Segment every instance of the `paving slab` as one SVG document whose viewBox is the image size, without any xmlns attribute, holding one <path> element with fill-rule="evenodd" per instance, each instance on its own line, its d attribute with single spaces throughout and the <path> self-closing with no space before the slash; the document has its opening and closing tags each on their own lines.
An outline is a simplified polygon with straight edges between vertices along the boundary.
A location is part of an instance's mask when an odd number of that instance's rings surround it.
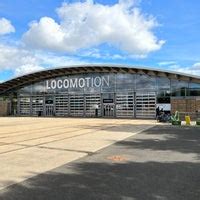
<svg viewBox="0 0 200 200">
<path fill-rule="evenodd" d="M 88 134 L 80 135 L 77 139 L 77 137 L 65 139 L 61 140 L 62 141 L 51 142 L 44 145 L 40 145 L 40 146 L 45 147 L 58 148 L 75 150 L 80 151 L 94 152 L 99 150 L 100 149 L 112 144 L 118 141 L 134 135 L 151 127 L 153 126 L 142 127 L 144 128 L 133 127 L 133 124 L 130 128 L 130 126 L 127 127 L 126 132 L 119 131 L 113 130 L 115 127 L 111 128 L 107 130 L 99 130 L 86 133 Z M 123 130 L 125 130 L 124 127 Z"/>
<path fill-rule="evenodd" d="M 8 153 L 0 156 L 0 167 L 1 165 L 0 172 L 1 173 L 0 180 L 0 190 L 12 184 L 25 180 L 38 174 L 47 171 L 74 160 L 84 156 L 88 154 L 84 153 L 72 152 L 52 149 L 47 149 L 37 148 L 31 147 L 33 148 L 26 148 L 13 152 Z"/>
<path fill-rule="evenodd" d="M 11 152 L 22 148 L 24 147 L 14 144 L 4 144 L 6 143 L 0 145 L 0 155 L 3 155 L 1 154 L 6 153 Z"/>
<path fill-rule="evenodd" d="M 107 146 L 124 139 L 156 125 L 154 120 L 137 120 L 115 119 L 99 119 L 67 118 L 46 118 L 22 117 L 10 118 L 6 117 L 0 119 L 0 190 L 12 184 L 22 181 L 60 166 L 95 152 Z"/>
</svg>

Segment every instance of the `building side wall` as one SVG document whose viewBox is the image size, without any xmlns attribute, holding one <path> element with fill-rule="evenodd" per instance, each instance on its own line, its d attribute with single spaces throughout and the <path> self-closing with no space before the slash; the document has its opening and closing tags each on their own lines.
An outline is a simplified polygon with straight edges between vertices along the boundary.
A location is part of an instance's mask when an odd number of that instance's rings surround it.
<svg viewBox="0 0 200 200">
<path fill-rule="evenodd" d="M 7 116 L 9 113 L 9 105 L 10 105 L 8 101 L 0 101 L 0 116 Z"/>
<path fill-rule="evenodd" d="M 200 116 L 200 97 L 186 97 L 188 98 L 180 97 L 174 97 L 176 98 L 171 98 L 171 113 L 173 114 L 177 111 L 181 112 L 180 113 L 181 118 L 183 119 L 185 115 L 191 115 L 189 116 L 193 119 L 199 118 Z"/>
</svg>

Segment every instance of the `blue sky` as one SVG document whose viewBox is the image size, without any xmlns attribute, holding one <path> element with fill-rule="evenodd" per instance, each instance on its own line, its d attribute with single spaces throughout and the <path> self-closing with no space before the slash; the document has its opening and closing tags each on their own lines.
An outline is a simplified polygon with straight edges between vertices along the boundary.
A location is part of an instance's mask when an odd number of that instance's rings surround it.
<svg viewBox="0 0 200 200">
<path fill-rule="evenodd" d="M 105 1 L 101 0 L 97 1 L 87 1 L 35 0 L 29 0 L 25 1 L 19 0 L 0 0 L 0 80 L 1 82 L 23 74 L 45 69 L 76 64 L 91 63 L 112 63 L 133 65 L 150 67 L 170 70 L 200 75 L 200 19 L 199 14 L 200 6 L 200 2 L 196 0 L 185 1 L 181 0 L 139 0 Z"/>
</svg>

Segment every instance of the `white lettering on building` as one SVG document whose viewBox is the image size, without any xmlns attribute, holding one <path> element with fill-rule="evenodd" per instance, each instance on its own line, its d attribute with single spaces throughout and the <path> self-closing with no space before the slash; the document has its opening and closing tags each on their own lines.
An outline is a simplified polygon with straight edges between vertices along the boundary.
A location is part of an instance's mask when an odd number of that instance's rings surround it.
<svg viewBox="0 0 200 200">
<path fill-rule="evenodd" d="M 57 83 L 57 88 L 61 89 L 62 87 L 62 80 L 58 80 Z"/>
<path fill-rule="evenodd" d="M 66 90 L 69 86 L 69 80 L 68 79 L 64 79 L 63 84 L 63 88 L 66 88 Z"/>
<path fill-rule="evenodd" d="M 107 76 L 107 80 L 103 75 L 102 80 L 102 85 L 105 87 L 109 87 L 109 76 Z"/>
<path fill-rule="evenodd" d="M 95 76 L 97 77 L 93 77 L 77 78 L 70 78 L 60 79 L 46 80 L 46 88 L 47 90 L 54 89 L 59 89 L 66 88 L 64 89 L 72 88 L 76 88 L 93 87 L 109 87 L 110 85 L 110 83 L 109 76 Z"/>
<path fill-rule="evenodd" d="M 101 85 L 101 78 L 99 77 L 95 77 L 94 82 L 94 86 L 96 87 L 100 87 Z"/>
<path fill-rule="evenodd" d="M 46 84 L 46 88 L 47 90 L 51 89 L 50 84 L 49 86 L 49 81 L 47 79 Z"/>
<path fill-rule="evenodd" d="M 78 82 L 80 88 L 86 87 L 85 86 L 85 79 L 84 78 L 80 78 Z"/>
<path fill-rule="evenodd" d="M 73 78 L 75 79 L 70 79 L 70 88 L 77 88 L 78 87 L 77 82 L 77 78 Z"/>
<path fill-rule="evenodd" d="M 56 80 L 52 80 L 51 83 L 51 87 L 52 89 L 56 89 L 57 84 Z"/>
</svg>

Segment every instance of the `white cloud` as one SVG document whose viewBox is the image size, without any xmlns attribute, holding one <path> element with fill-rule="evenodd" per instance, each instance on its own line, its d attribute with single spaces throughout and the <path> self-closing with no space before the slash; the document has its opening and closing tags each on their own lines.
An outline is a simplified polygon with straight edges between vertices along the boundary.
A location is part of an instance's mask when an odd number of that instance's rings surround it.
<svg viewBox="0 0 200 200">
<path fill-rule="evenodd" d="M 192 69 L 195 70 L 200 70 L 200 62 L 193 64 Z M 199 73 L 199 75 L 200 75 L 200 74 Z"/>
<path fill-rule="evenodd" d="M 0 70 L 5 69 L 14 69 L 18 66 L 19 66 L 30 63 L 36 63 L 36 62 L 35 58 L 31 55 L 31 53 L 25 50 L 21 49 L 20 48 L 6 45 L 0 44 Z"/>
<path fill-rule="evenodd" d="M 0 71 L 5 70 L 12 70 L 14 74 L 14 76 L 18 76 L 30 73 L 32 72 L 44 70 L 46 68 L 53 68 L 63 66 L 68 66 L 76 64 L 81 64 L 85 63 L 77 58 L 70 56 L 59 56 L 51 53 L 37 52 L 31 51 L 17 47 L 0 44 Z"/>
<path fill-rule="evenodd" d="M 188 67 L 187 65 L 187 67 L 181 66 L 178 64 L 169 66 L 168 68 L 173 71 L 177 72 L 186 73 L 184 74 L 189 74 L 197 76 L 200 76 L 200 63 L 197 63 L 193 64 L 194 65 Z"/>
<path fill-rule="evenodd" d="M 29 73 L 37 71 L 44 69 L 42 66 L 40 66 L 38 58 L 32 53 L 24 49 L 21 49 L 18 47 L 11 46 L 5 45 L 0 44 L 0 70 L 12 70 L 14 74 L 14 76 L 18 76 Z"/>
<path fill-rule="evenodd" d="M 13 26 L 10 21 L 4 18 L 0 18 L 0 36 L 3 35 L 13 32 L 15 32 L 15 28 Z"/>
<path fill-rule="evenodd" d="M 78 58 L 71 56 L 59 56 L 52 53 L 46 53 L 42 52 L 44 53 L 38 52 L 40 53 L 36 53 L 35 56 L 43 66 L 49 66 L 51 68 L 61 67 L 63 66 L 78 65 L 85 64 L 86 62 L 81 60 Z"/>
<path fill-rule="evenodd" d="M 32 64 L 25 64 L 27 65 L 22 65 L 16 68 L 15 71 L 15 76 L 19 76 L 27 74 L 38 71 L 44 70 L 45 68 L 41 66 L 39 66 Z"/>
<path fill-rule="evenodd" d="M 175 65 L 176 65 L 177 62 L 173 61 L 161 61 L 163 62 L 159 62 L 158 65 L 161 66 Z"/>
<path fill-rule="evenodd" d="M 103 50 L 103 51 L 96 48 L 90 48 L 92 49 L 88 49 L 83 51 L 78 54 L 83 57 L 87 57 L 99 59 L 106 60 L 108 59 L 111 60 L 109 59 L 114 60 L 123 60 L 127 58 L 128 58 L 128 56 L 117 54 L 112 53 L 106 50 Z"/>
<path fill-rule="evenodd" d="M 30 26 L 31 27 L 29 31 L 25 33 L 24 38 L 23 38 L 25 42 L 26 43 L 31 46 L 38 47 L 43 49 L 58 50 L 62 50 L 60 49 L 64 47 L 60 47 L 61 44 L 64 45 L 63 43 L 64 37 L 65 36 L 63 31 L 61 29 L 60 25 L 58 25 L 52 18 L 46 17 L 44 17 L 40 19 L 39 23 L 35 22 L 32 22 Z M 70 47 L 65 47 L 68 48 Z"/>
<path fill-rule="evenodd" d="M 144 57 L 149 53 L 160 49 L 165 42 L 162 40 L 158 40 L 152 30 L 158 25 L 155 19 L 152 17 L 144 15 L 134 4 L 135 1 L 124 1 L 124 0 L 111 6 L 99 4 L 92 1 L 69 3 L 64 3 L 57 11 L 60 21 L 58 24 L 54 19 L 47 17 L 43 17 L 37 22 L 33 22 L 30 24 L 30 28 L 23 36 L 23 40 L 27 46 L 39 49 L 46 49 L 54 51 L 59 51 L 73 53 L 86 48 L 94 47 L 106 43 L 132 55 L 138 57 Z"/>
</svg>

